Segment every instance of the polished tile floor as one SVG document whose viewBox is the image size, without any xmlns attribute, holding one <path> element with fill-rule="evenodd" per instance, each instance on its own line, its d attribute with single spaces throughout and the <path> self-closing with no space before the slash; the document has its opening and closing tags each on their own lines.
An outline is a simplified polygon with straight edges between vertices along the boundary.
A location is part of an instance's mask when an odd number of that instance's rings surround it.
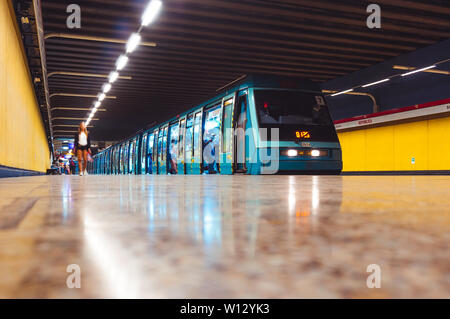
<svg viewBox="0 0 450 319">
<path fill-rule="evenodd" d="M 0 179 L 0 298 L 7 298 L 233 298 L 363 298 L 450 297 L 450 176 L 371 176 L 95 176 L 52 176 Z M 372 264 L 380 266 L 381 288 L 367 288 L 367 267 Z M 81 288 L 67 288 L 66 281 L 71 274 L 66 268 L 73 264 L 80 266 Z"/>
</svg>

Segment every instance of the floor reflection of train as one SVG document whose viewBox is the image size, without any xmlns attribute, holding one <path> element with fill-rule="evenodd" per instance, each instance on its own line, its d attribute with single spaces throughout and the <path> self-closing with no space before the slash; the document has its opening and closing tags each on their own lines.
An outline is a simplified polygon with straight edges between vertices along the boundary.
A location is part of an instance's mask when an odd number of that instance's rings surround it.
<svg viewBox="0 0 450 319">
<path fill-rule="evenodd" d="M 108 148 L 95 156 L 94 161 L 88 168 L 91 173 L 100 174 L 229 174 L 235 173 L 258 174 L 289 173 L 297 174 L 310 173 L 339 174 L 342 168 L 341 149 L 336 132 L 323 96 L 317 84 L 303 79 L 266 76 L 246 76 L 235 81 L 222 89 L 220 94 L 212 99 L 161 124 Z"/>
</svg>

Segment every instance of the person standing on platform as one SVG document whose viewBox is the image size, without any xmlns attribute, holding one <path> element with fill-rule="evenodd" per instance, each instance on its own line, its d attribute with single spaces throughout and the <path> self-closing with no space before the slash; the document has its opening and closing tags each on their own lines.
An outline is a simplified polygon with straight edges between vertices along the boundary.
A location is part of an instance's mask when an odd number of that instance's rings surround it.
<svg viewBox="0 0 450 319">
<path fill-rule="evenodd" d="M 88 161 L 88 155 L 91 151 L 90 149 L 91 145 L 90 142 L 90 137 L 84 122 L 81 122 L 79 126 L 78 131 L 75 135 L 75 139 L 74 148 L 76 149 L 76 153 L 78 158 L 79 170 L 79 175 L 81 176 L 86 175 L 86 169 Z"/>
<path fill-rule="evenodd" d="M 70 165 L 70 169 L 71 175 L 75 175 L 76 171 L 76 164 L 74 160 L 73 159 L 72 157 L 69 162 Z"/>
</svg>

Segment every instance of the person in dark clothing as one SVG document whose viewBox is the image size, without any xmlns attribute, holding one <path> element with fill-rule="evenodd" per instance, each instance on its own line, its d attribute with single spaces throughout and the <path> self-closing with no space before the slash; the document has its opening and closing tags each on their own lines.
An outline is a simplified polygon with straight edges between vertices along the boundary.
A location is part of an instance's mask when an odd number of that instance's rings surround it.
<svg viewBox="0 0 450 319">
<path fill-rule="evenodd" d="M 75 138 L 74 146 L 78 158 L 79 170 L 79 175 L 81 176 L 85 175 L 88 159 L 88 153 L 92 152 L 90 151 L 91 144 L 89 134 L 86 127 L 84 122 L 81 122 L 79 126 L 78 131 L 75 135 L 74 140 Z"/>
<path fill-rule="evenodd" d="M 70 164 L 70 171 L 72 175 L 74 175 L 76 170 L 76 164 L 74 160 L 73 159 L 72 157 L 69 162 Z"/>
</svg>

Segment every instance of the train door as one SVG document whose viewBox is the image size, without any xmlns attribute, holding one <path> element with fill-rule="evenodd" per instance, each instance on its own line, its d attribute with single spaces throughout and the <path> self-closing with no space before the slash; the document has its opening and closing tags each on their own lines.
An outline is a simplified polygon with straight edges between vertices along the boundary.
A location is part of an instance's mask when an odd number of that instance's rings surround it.
<svg viewBox="0 0 450 319">
<path fill-rule="evenodd" d="M 187 118 L 185 134 L 185 173 L 188 174 L 192 174 L 193 160 L 193 128 L 194 118 L 193 114 L 189 114 Z"/>
<path fill-rule="evenodd" d="M 133 142 L 133 167 L 132 174 L 138 174 L 138 156 L 139 152 L 138 145 L 138 138 L 135 138 Z"/>
<path fill-rule="evenodd" d="M 141 160 L 140 158 L 141 164 L 141 169 L 140 173 L 142 174 L 146 174 L 147 170 L 147 159 L 146 161 L 147 155 L 147 147 L 148 133 L 145 133 L 142 138 L 141 147 Z"/>
<path fill-rule="evenodd" d="M 134 172 L 135 166 L 134 168 L 135 160 L 135 147 L 136 145 L 135 140 L 132 140 L 129 145 L 129 154 L 128 169 L 128 173 L 130 174 L 134 174 Z"/>
<path fill-rule="evenodd" d="M 194 147 L 192 166 L 192 174 L 201 174 L 202 154 L 202 111 L 200 111 L 195 114 L 194 118 L 193 133 L 193 149 Z"/>
<path fill-rule="evenodd" d="M 109 151 L 108 149 L 105 153 L 105 165 L 104 172 L 105 174 L 109 174 Z"/>
<path fill-rule="evenodd" d="M 166 158 L 165 154 L 166 150 L 167 138 L 167 125 L 166 127 L 162 127 L 159 131 L 158 136 L 158 141 L 157 150 L 158 154 L 157 158 L 158 164 L 158 174 L 166 174 L 166 162 L 165 164 Z"/>
<path fill-rule="evenodd" d="M 114 174 L 118 174 L 118 149 L 119 151 L 118 147 L 114 147 L 114 158 L 113 156 L 114 162 Z"/>
<path fill-rule="evenodd" d="M 153 172 L 153 161 L 154 143 L 154 139 L 155 133 L 151 133 L 153 134 L 149 134 L 147 146 L 147 152 L 146 163 L 147 171 L 145 171 L 149 174 L 152 174 Z M 157 172 L 155 171 L 154 171 L 155 173 Z"/>
<path fill-rule="evenodd" d="M 154 140 L 153 155 L 152 160 L 153 158 L 152 173 L 153 174 L 159 174 L 158 165 L 159 160 L 158 160 L 160 152 L 160 148 L 162 145 L 162 137 L 161 140 L 160 141 L 159 134 L 162 136 L 162 129 L 156 129 L 154 135 Z"/>
<path fill-rule="evenodd" d="M 100 174 L 102 174 L 103 176 L 105 169 L 105 153 L 103 153 L 101 154 L 100 169 Z"/>
<path fill-rule="evenodd" d="M 116 149 L 116 174 L 120 174 L 120 154 L 121 148 L 119 145 Z"/>
<path fill-rule="evenodd" d="M 234 100 L 234 95 L 231 95 L 224 98 L 223 102 L 222 111 L 221 140 L 220 147 L 220 173 L 225 175 L 229 175 L 233 174 L 233 142 L 234 138 L 233 127 Z"/>
<path fill-rule="evenodd" d="M 109 150 L 106 150 L 105 155 L 105 168 L 104 170 L 105 174 L 109 174 Z"/>
<path fill-rule="evenodd" d="M 162 150 L 160 160 L 161 160 L 160 165 L 161 163 L 160 170 L 159 174 L 167 174 L 168 171 L 167 166 L 167 158 L 168 138 L 168 125 L 166 125 L 163 130 L 162 143 Z"/>
<path fill-rule="evenodd" d="M 105 157 L 106 153 L 104 153 L 101 155 L 100 170 L 100 174 L 105 174 Z"/>
<path fill-rule="evenodd" d="M 114 174 L 115 172 L 115 148 L 113 147 L 111 147 L 111 174 Z"/>
<path fill-rule="evenodd" d="M 181 118 L 179 124 L 179 130 L 178 147 L 177 168 L 177 173 L 180 174 L 184 174 L 185 172 L 185 167 L 184 162 L 185 164 L 184 153 L 185 144 L 184 140 L 186 124 L 186 118 Z"/>
<path fill-rule="evenodd" d="M 238 95 L 236 106 L 235 126 L 236 130 L 234 136 L 235 141 L 234 146 L 235 151 L 234 153 L 235 171 L 238 173 L 245 173 L 247 170 L 246 160 L 248 156 L 248 151 L 246 145 L 246 137 L 245 133 L 247 125 L 248 111 L 248 96 L 247 91 L 241 91 Z"/>
<path fill-rule="evenodd" d="M 136 175 L 140 174 L 140 160 L 139 156 L 140 152 L 139 147 L 139 143 L 140 137 L 136 137 L 135 141 L 134 162 L 134 174 Z"/>
<path fill-rule="evenodd" d="M 106 174 L 108 174 L 109 176 L 110 172 L 110 151 L 109 148 L 106 152 L 107 156 L 106 154 Z"/>
<path fill-rule="evenodd" d="M 202 152 L 203 158 L 202 162 L 203 168 L 202 172 L 209 174 L 215 174 L 219 173 L 219 152 L 220 138 L 221 116 L 221 102 L 213 106 L 205 111 L 204 133 L 202 139 Z"/>
<path fill-rule="evenodd" d="M 124 149 L 124 174 L 128 174 L 129 170 L 129 142 L 128 140 L 125 144 Z"/>
<path fill-rule="evenodd" d="M 107 150 L 107 155 L 106 170 L 106 174 L 108 174 L 109 176 L 110 172 L 110 149 Z"/>
<path fill-rule="evenodd" d="M 104 152 L 102 156 L 102 174 L 106 174 L 107 158 L 107 152 Z"/>
<path fill-rule="evenodd" d="M 177 174 L 178 168 L 177 164 L 178 152 L 179 127 L 179 122 L 178 122 L 171 124 L 169 132 L 168 142 L 167 163 L 167 171 L 171 174 Z"/>
<path fill-rule="evenodd" d="M 118 170 L 118 174 L 123 174 L 123 162 L 124 148 L 124 144 L 121 144 L 119 150 L 119 155 L 118 153 L 119 159 L 118 163 L 119 165 Z"/>
<path fill-rule="evenodd" d="M 116 147 L 116 174 L 120 174 L 120 152 L 121 148 L 120 145 Z"/>
</svg>

